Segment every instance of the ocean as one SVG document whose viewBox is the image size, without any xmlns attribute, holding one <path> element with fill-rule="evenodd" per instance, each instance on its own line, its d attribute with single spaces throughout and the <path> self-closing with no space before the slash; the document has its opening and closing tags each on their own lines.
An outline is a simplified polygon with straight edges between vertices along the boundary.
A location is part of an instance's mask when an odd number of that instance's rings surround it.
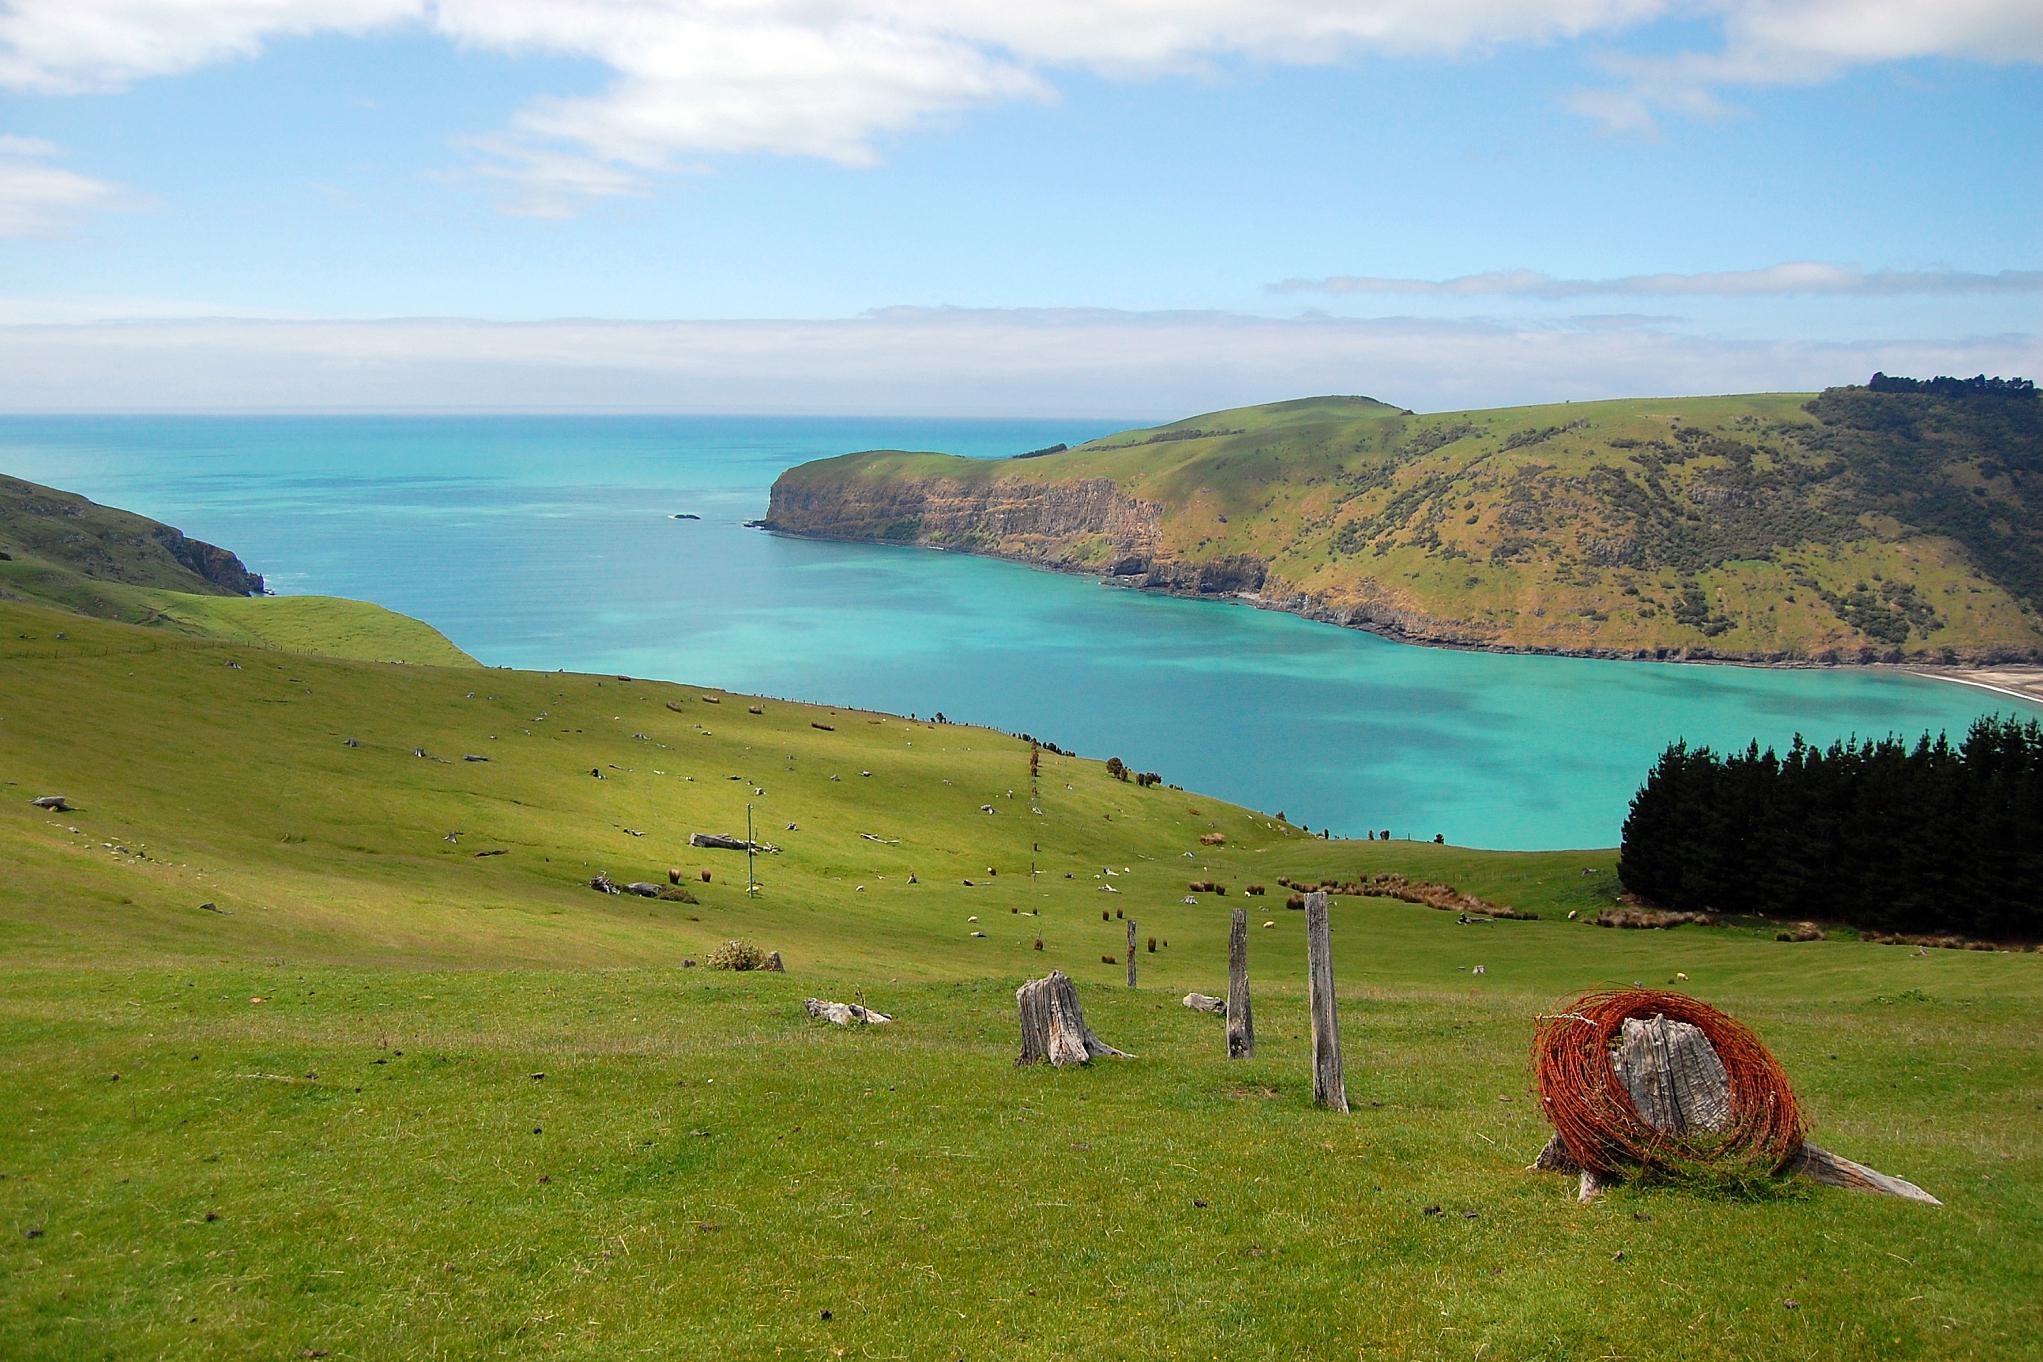
<svg viewBox="0 0 2043 1362">
<path fill-rule="evenodd" d="M 0 417 L 0 470 L 152 516 L 235 551 L 279 593 L 356 596 L 424 619 L 487 665 L 626 674 L 973 722 L 1035 736 L 1311 826 L 1511 849 L 1614 845 L 1631 795 L 1661 749 L 1676 738 L 1721 747 L 1964 728 L 1979 714 L 2040 708 L 1984 691 L 1885 671 L 1756 669 L 1511 656 L 1422 648 L 1230 603 L 1157 597 L 1003 562 L 917 549 L 804 542 L 748 530 L 780 469 L 809 458 L 880 446 L 996 457 L 1103 434 L 1138 422 L 521 415 L 516 416 Z"/>
</svg>

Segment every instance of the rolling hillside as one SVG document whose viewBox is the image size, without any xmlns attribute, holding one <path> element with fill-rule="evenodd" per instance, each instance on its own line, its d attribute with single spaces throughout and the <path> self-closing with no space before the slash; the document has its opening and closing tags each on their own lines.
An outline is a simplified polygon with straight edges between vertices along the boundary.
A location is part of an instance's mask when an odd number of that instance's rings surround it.
<svg viewBox="0 0 2043 1362">
<path fill-rule="evenodd" d="M 983 729 L 617 677 L 362 661 L 351 603 L 312 603 L 291 617 L 297 651 L 276 647 L 280 601 L 164 592 L 226 611 L 140 625 L 0 599 L 0 1214 L 0 1356 L 571 1357 L 1355 1357 L 2003 1358 L 2034 1339 L 2043 1140 L 2032 1121 L 2043 995 L 2032 955 L 1777 941 L 1771 925 L 1626 933 L 1587 924 L 1617 894 L 1613 852 L 1487 853 L 1430 844 L 1321 841 L 1279 820 Z M 1923 1182 L 1945 1210 L 1801 1186 L 1742 1196 L 1626 1184 L 1584 1209 L 1565 1180 L 1523 1170 L 1547 1134 L 1524 1067 L 1532 1018 L 1582 987 L 1641 979 L 1689 988 L 1756 1025 L 1790 1071 L 1827 1144 Z M 1351 1114 L 1312 1106 L 1302 913 L 1286 911 L 1282 878 L 1347 881 L 1381 872 L 1446 883 L 1538 917 L 1498 921 L 1342 891 L 1332 907 Z M 1015 985 L 1055 967 L 1074 976 L 1091 1024 L 1134 1057 L 1081 1071 L 1015 1068 Z M 1257 1054 L 1227 1060 L 1219 1021 L 1177 1001 L 1222 986 L 1230 907 L 1251 914 Z M 862 999 L 896 1021 L 854 1034 L 809 1019 L 803 998 Z M 758 896 L 746 894 L 744 853 L 689 847 L 691 832 L 742 834 L 748 806 L 761 840 Z M 727 973 L 699 966 L 730 937 L 781 953 L 786 972 Z M 262 640 L 223 638 L 237 610 L 264 620 Z M 666 896 L 598 893 L 598 872 Z M 1124 981 L 1132 923 L 1140 987 Z"/>
<path fill-rule="evenodd" d="M 774 486 L 767 527 L 796 534 L 967 550 L 1096 575 L 1131 586 L 1233 598 L 1420 642 L 1607 656 L 1800 662 L 2032 660 L 2043 656 L 2043 408 L 2032 387 L 1951 385 L 1904 392 L 1887 381 L 1821 393 L 1616 401 L 1419 415 L 1362 397 L 1326 397 L 1213 413 L 1048 454 L 996 462 L 884 450 L 821 460 L 786 471 Z"/>
</svg>

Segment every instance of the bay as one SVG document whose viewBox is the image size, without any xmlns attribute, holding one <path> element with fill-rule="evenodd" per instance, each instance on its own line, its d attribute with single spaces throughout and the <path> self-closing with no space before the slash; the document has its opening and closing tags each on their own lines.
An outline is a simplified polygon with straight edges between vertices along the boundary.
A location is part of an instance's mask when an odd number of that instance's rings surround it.
<svg viewBox="0 0 2043 1362">
<path fill-rule="evenodd" d="M 426 619 L 488 665 L 620 673 L 987 724 L 1164 774 L 1166 780 L 1352 836 L 1370 828 L 1491 848 L 1613 845 L 1630 796 L 1664 744 L 1679 738 L 1720 747 L 1965 728 L 1979 714 L 2040 709 L 1990 692 L 1878 669 L 1778 670 L 1510 656 L 1419 648 L 1235 604 L 1162 598 L 968 555 L 781 539 L 741 526 L 763 513 L 773 476 L 796 461 L 868 447 L 925 448 L 993 458 L 1107 433 L 1131 422 L 635 416 L 57 416 L 0 418 L 0 470 L 150 515 L 236 551 L 279 592 L 356 596 Z"/>
</svg>

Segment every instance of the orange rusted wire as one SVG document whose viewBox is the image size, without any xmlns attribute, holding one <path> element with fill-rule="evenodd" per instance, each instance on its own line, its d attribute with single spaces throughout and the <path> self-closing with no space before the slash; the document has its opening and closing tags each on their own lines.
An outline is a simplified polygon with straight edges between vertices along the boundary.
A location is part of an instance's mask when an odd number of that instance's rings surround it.
<svg viewBox="0 0 2043 1362">
<path fill-rule="evenodd" d="M 1779 1171 L 1802 1148 L 1803 1122 L 1786 1076 L 1768 1050 L 1748 1028 L 1716 1009 L 1683 994 L 1645 989 L 1589 993 L 1556 1014 L 1542 1018 L 1533 1041 L 1532 1064 L 1542 1107 L 1571 1157 L 1584 1169 L 1613 1174 L 1643 1167 L 1669 1173 Z M 1672 1133 L 1653 1128 L 1641 1116 L 1611 1060 L 1624 1020 L 1657 1016 L 1696 1026 L 1715 1050 L 1729 1081 L 1729 1120 L 1721 1130 Z"/>
</svg>

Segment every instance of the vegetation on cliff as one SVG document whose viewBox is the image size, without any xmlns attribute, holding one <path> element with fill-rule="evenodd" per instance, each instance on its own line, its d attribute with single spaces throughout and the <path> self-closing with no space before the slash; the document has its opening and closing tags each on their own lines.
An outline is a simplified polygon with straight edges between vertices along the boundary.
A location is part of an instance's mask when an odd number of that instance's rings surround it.
<svg viewBox="0 0 2043 1362">
<path fill-rule="evenodd" d="M 1247 596 L 1267 605 L 1428 642 L 1619 655 L 1797 661 L 2002 661 L 2043 656 L 2043 401 L 2022 381 L 1880 379 L 1873 385 L 1797 394 L 1617 401 L 1418 415 L 1363 398 L 1320 398 L 1214 413 L 1015 463 L 881 450 L 791 468 L 775 485 L 768 525 L 788 532 L 967 549 L 1179 591 Z"/>
</svg>

